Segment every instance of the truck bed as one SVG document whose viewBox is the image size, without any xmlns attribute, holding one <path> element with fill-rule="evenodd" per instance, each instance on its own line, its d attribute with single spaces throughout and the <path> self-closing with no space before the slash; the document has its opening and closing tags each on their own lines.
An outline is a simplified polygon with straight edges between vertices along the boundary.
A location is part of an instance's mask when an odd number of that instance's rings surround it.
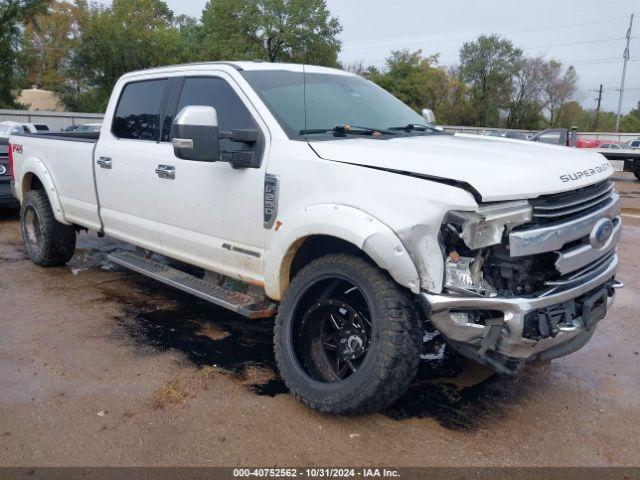
<svg viewBox="0 0 640 480">
<path fill-rule="evenodd" d="M 17 137 L 31 137 L 42 138 L 52 140 L 58 140 L 75 141 L 91 143 L 97 142 L 99 138 L 100 132 L 48 132 L 43 134 L 25 133 L 11 135 Z"/>
<path fill-rule="evenodd" d="M 54 132 L 42 134 L 23 133 L 10 136 L 10 143 L 20 145 L 23 154 L 14 157 L 14 170 L 16 174 L 16 187 L 19 192 L 22 186 L 18 184 L 18 179 L 27 178 L 26 173 L 32 172 L 41 179 L 47 177 L 51 179 L 61 204 L 61 214 L 66 222 L 82 225 L 91 228 L 101 228 L 98 213 L 98 202 L 94 179 L 94 151 L 100 132 Z"/>
</svg>

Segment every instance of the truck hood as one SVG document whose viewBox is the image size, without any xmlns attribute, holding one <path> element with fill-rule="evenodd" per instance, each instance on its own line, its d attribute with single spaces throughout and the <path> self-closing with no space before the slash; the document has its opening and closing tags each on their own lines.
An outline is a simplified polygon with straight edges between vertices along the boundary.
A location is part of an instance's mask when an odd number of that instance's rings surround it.
<svg viewBox="0 0 640 480">
<path fill-rule="evenodd" d="M 318 156 L 324 159 L 362 166 L 427 177 L 446 183 L 458 184 L 486 202 L 535 198 L 539 196 L 572 190 L 596 183 L 609 177 L 613 172 L 613 168 L 603 156 L 593 151 L 516 140 L 466 136 L 462 137 L 449 135 L 424 135 L 393 138 L 388 140 L 365 138 L 355 138 L 310 142 L 311 146 Z"/>
</svg>

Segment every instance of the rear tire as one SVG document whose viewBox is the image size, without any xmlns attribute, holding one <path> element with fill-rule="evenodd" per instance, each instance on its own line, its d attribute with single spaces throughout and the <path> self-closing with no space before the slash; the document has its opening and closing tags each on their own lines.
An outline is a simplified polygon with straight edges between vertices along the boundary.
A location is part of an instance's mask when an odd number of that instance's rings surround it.
<svg viewBox="0 0 640 480">
<path fill-rule="evenodd" d="M 295 397 L 308 407 L 323 412 L 338 414 L 352 414 L 378 411 L 390 405 L 404 393 L 416 375 L 420 358 L 423 330 L 415 301 L 384 272 L 362 258 L 341 254 L 320 257 L 303 268 L 293 280 L 281 304 L 276 320 L 274 339 L 275 354 L 281 377 Z"/>
<path fill-rule="evenodd" d="M 637 180 L 640 180 L 640 164 L 634 163 L 633 172 Z"/>
<path fill-rule="evenodd" d="M 35 190 L 26 193 L 21 209 L 21 231 L 27 253 L 32 262 L 43 267 L 59 266 L 67 263 L 74 255 L 76 240 L 76 232 L 73 227 L 62 224 L 56 220 L 46 193 L 42 190 Z"/>
</svg>

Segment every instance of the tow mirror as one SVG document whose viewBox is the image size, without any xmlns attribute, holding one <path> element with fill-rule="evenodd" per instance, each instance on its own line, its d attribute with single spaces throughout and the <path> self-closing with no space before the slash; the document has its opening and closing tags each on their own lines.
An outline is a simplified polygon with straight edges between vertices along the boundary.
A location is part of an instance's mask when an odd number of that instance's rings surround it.
<svg viewBox="0 0 640 480">
<path fill-rule="evenodd" d="M 212 162 L 220 160 L 219 131 L 217 113 L 215 108 L 208 106 L 186 106 L 177 114 L 172 126 L 172 141 L 175 155 L 181 159 Z"/>
<path fill-rule="evenodd" d="M 422 117 L 428 122 L 434 124 L 435 124 L 436 120 L 435 116 L 432 110 L 424 108 L 421 112 Z"/>
</svg>

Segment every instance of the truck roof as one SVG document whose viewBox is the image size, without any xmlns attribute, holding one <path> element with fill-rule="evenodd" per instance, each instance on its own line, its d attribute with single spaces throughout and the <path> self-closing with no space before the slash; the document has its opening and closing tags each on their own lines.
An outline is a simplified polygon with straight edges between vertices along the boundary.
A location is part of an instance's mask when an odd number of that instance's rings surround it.
<svg viewBox="0 0 640 480">
<path fill-rule="evenodd" d="M 253 71 L 260 70 L 302 72 L 303 68 L 308 73 L 317 73 L 334 74 L 352 76 L 352 73 L 337 69 L 319 66 L 287 63 L 275 63 L 259 61 L 214 61 L 210 62 L 205 62 L 181 64 L 159 67 L 143 70 L 130 72 L 124 75 L 123 78 L 135 77 L 150 73 L 154 73 L 171 72 L 187 70 L 202 70 L 212 65 L 219 66 L 226 66 L 237 71 Z"/>
</svg>

